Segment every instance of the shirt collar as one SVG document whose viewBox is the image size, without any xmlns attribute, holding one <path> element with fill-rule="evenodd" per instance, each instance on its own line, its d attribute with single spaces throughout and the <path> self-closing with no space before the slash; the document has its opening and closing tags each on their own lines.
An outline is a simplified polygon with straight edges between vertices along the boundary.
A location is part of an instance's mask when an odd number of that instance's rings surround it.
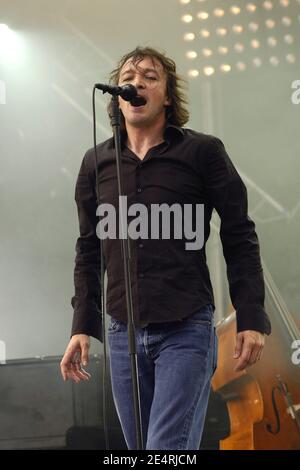
<svg viewBox="0 0 300 470">
<path fill-rule="evenodd" d="M 173 131 L 174 129 L 177 133 L 181 133 L 179 134 L 184 135 L 184 131 L 183 128 L 180 127 L 173 124 L 171 124 L 167 123 L 166 127 L 165 125 L 164 136 L 169 132 L 169 130 Z"/>
<path fill-rule="evenodd" d="M 184 129 L 180 127 L 173 124 L 167 123 L 164 129 L 164 137 L 167 142 L 169 142 L 169 138 L 171 134 L 175 134 L 183 136 L 184 134 Z M 126 130 L 122 130 L 124 131 L 121 131 L 121 140 L 122 146 L 124 146 L 126 141 L 127 135 Z"/>
</svg>

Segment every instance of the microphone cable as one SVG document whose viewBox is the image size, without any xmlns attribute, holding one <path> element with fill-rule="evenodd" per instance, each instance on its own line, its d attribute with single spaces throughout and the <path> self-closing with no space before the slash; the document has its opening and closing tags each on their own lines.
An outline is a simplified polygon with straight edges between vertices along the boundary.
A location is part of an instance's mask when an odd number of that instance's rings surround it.
<svg viewBox="0 0 300 470">
<path fill-rule="evenodd" d="M 106 346 L 105 325 L 105 316 L 106 304 L 105 300 L 104 277 L 104 263 L 103 242 L 100 236 L 100 256 L 101 272 L 100 276 L 101 290 L 101 300 L 102 308 L 101 306 L 102 318 L 102 328 L 103 352 L 103 370 L 102 379 L 103 401 L 103 407 L 102 411 L 103 419 L 103 425 L 105 438 L 105 442 L 106 450 L 109 450 L 109 439 L 107 425 L 107 406 L 106 408 L 107 400 L 107 388 L 106 384 L 107 366 L 107 350 Z M 99 207 L 100 201 L 100 195 L 98 183 L 98 161 L 96 139 L 96 119 L 95 102 L 95 98 L 96 86 L 94 86 L 93 91 L 93 133 L 94 151 L 95 171 L 95 175 L 97 202 L 97 208 Z"/>
</svg>

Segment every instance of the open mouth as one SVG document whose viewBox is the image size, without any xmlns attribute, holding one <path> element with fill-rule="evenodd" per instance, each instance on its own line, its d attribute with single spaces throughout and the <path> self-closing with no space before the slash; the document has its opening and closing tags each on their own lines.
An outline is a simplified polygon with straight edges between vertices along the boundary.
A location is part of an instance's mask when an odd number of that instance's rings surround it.
<svg viewBox="0 0 300 470">
<path fill-rule="evenodd" d="M 141 96 L 138 95 L 130 101 L 131 105 L 135 107 L 137 107 L 144 106 L 147 102 L 145 98 Z"/>
</svg>

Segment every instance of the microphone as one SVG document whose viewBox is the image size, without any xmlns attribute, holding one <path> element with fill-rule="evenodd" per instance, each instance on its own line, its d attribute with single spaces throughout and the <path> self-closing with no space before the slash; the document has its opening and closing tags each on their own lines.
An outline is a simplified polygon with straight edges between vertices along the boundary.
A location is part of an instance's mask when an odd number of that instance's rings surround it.
<svg viewBox="0 0 300 470">
<path fill-rule="evenodd" d="M 129 84 L 122 86 L 116 86 L 98 83 L 94 86 L 98 89 L 103 91 L 103 93 L 108 93 L 112 95 L 118 95 L 122 97 L 125 101 L 130 101 L 134 99 L 137 95 L 138 94 L 137 89 L 133 85 Z"/>
</svg>

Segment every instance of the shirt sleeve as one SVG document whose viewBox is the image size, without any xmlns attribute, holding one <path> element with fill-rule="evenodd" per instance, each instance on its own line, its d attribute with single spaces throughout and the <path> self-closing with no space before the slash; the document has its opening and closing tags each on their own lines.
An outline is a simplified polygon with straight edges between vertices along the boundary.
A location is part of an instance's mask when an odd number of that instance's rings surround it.
<svg viewBox="0 0 300 470">
<path fill-rule="evenodd" d="M 267 334 L 271 334 L 271 326 L 269 318 L 264 308 L 265 290 L 263 271 L 261 264 L 259 242 L 255 229 L 255 225 L 248 215 L 248 203 L 246 187 L 230 159 L 221 140 L 213 136 L 206 148 L 205 157 L 205 184 L 208 198 L 211 204 L 217 211 L 221 219 L 220 236 L 227 268 L 227 274 L 231 299 L 233 305 L 236 311 L 237 332 L 245 330 L 255 330 Z"/>
<path fill-rule="evenodd" d="M 100 240 L 97 236 L 96 232 L 97 218 L 96 214 L 97 204 L 97 199 L 94 185 L 88 170 L 86 161 L 88 153 L 86 154 L 82 162 L 77 179 L 75 190 L 75 200 L 77 205 L 77 209 L 79 222 L 79 231 L 80 235 L 76 243 L 76 252 L 74 274 L 74 280 L 75 294 L 70 301 L 74 311 L 71 336 L 81 333 L 94 337 L 102 341 L 101 289 L 101 271 Z"/>
</svg>

